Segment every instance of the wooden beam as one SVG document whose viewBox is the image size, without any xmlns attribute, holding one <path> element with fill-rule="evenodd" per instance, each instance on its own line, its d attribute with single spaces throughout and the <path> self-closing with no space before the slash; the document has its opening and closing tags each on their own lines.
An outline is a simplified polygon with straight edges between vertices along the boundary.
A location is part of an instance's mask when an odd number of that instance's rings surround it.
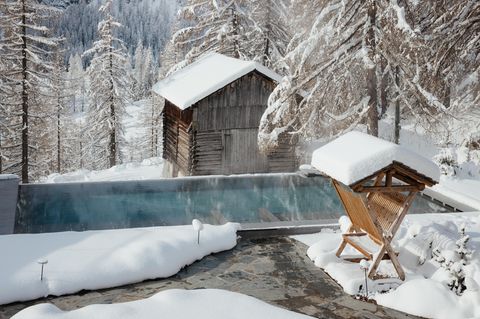
<svg viewBox="0 0 480 319">
<path fill-rule="evenodd" d="M 384 193 L 392 192 L 396 192 L 419 191 L 424 190 L 420 187 L 423 185 L 395 185 L 390 187 L 384 186 L 363 186 L 356 190 L 356 192 L 364 193 L 377 192 L 386 192 Z"/>
<path fill-rule="evenodd" d="M 401 181 L 410 185 L 421 185 L 416 180 L 410 177 L 405 175 L 398 172 L 394 172 L 396 173 L 392 176 L 395 178 Z"/>
<path fill-rule="evenodd" d="M 395 171 L 396 170 L 392 169 L 388 171 L 386 175 L 386 180 L 385 184 L 387 187 L 391 187 L 392 185 L 392 177 L 395 173 Z"/>
<path fill-rule="evenodd" d="M 393 164 L 391 164 L 387 166 L 362 179 L 356 182 L 349 185 L 348 186 L 355 191 L 362 186 L 365 182 L 369 181 L 376 176 L 377 176 L 388 171 L 389 170 L 393 167 Z"/>
<path fill-rule="evenodd" d="M 394 161 L 393 163 L 393 167 L 399 172 L 414 179 L 418 182 L 422 183 L 428 186 L 432 186 L 437 183 L 436 182 L 430 178 L 405 165 L 399 162 Z"/>
<path fill-rule="evenodd" d="M 352 246 L 358 251 L 366 257 L 367 259 L 372 260 L 373 256 L 370 252 L 369 252 L 362 246 L 358 243 L 354 241 L 349 239 L 349 237 L 343 237 L 343 240 L 347 242 Z"/>
</svg>

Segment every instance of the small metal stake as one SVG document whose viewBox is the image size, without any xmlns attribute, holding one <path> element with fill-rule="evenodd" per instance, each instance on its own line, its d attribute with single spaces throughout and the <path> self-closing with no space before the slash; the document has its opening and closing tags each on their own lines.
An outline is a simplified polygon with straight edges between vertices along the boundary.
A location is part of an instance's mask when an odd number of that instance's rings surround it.
<svg viewBox="0 0 480 319">
<path fill-rule="evenodd" d="M 40 280 L 43 281 L 44 265 L 48 263 L 48 260 L 39 260 L 38 263 L 39 264 L 41 265 L 41 273 Z"/>
<path fill-rule="evenodd" d="M 367 277 L 367 268 L 364 269 L 365 281 L 365 297 L 368 298 L 368 287 L 367 280 L 368 282 Z"/>
<path fill-rule="evenodd" d="M 198 230 L 197 241 L 198 246 L 199 245 L 200 231 L 201 230 Z"/>
<path fill-rule="evenodd" d="M 369 299 L 368 298 L 368 282 L 367 271 L 370 267 L 370 266 L 368 262 L 369 261 L 363 260 L 360 263 L 360 267 L 363 271 L 364 269 L 365 283 L 365 298 Z"/>
</svg>

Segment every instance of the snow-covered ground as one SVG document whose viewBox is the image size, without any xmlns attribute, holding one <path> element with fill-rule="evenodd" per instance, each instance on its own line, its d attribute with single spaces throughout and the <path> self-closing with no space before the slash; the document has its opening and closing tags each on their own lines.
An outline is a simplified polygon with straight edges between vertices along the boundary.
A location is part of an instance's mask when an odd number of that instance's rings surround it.
<svg viewBox="0 0 480 319">
<path fill-rule="evenodd" d="M 426 190 L 427 194 L 437 199 L 442 200 L 448 203 L 450 199 L 460 203 L 458 208 L 465 211 L 468 210 L 480 210 L 480 178 L 473 178 L 453 176 L 448 176 L 442 175 L 441 178 L 440 183 L 434 186 L 430 190 Z"/>
<path fill-rule="evenodd" d="M 457 163 L 454 176 L 450 176 L 442 175 L 439 184 L 435 185 L 432 189 L 427 189 L 426 193 L 449 204 L 457 202 L 462 204 L 459 209 L 466 211 L 471 210 L 480 210 L 480 150 L 472 151 L 468 157 L 468 150 L 464 147 L 459 147 L 449 150 Z M 442 152 L 442 149 L 436 146 L 436 142 L 430 138 L 417 126 L 404 124 L 401 131 L 400 140 L 401 145 L 427 158 L 434 160 L 438 154 Z M 387 140 L 392 140 L 393 126 L 385 120 L 380 122 L 380 135 Z M 454 202 L 449 201 L 450 199 Z"/>
<path fill-rule="evenodd" d="M 110 181 L 133 180 L 158 179 L 163 178 L 163 159 L 159 158 L 151 158 L 143 160 L 140 164 L 135 162 L 114 166 L 108 169 L 93 171 L 85 169 L 63 174 L 54 173 L 44 178 L 40 179 L 40 183 L 52 183 L 75 182 L 100 181 Z"/>
<path fill-rule="evenodd" d="M 480 318 L 480 212 L 464 213 L 408 215 L 402 224 L 393 242 L 394 249 L 399 252 L 399 258 L 407 276 L 404 282 L 393 278 L 381 279 L 374 281 L 368 279 L 368 297 L 376 300 L 378 304 L 412 314 L 429 318 Z M 341 233 L 329 230 L 315 234 L 294 236 L 294 238 L 301 241 L 310 246 L 307 253 L 315 264 L 323 269 L 342 286 L 345 291 L 352 295 L 364 295 L 364 273 L 359 264 L 345 261 L 336 257 L 335 253 L 341 241 Z M 459 258 L 455 251 L 460 237 L 459 230 L 464 226 L 470 239 L 466 245 L 473 253 L 464 269 L 466 290 L 459 296 L 447 286 L 450 278 L 450 272 L 440 265 L 432 252 L 437 249 L 445 259 L 455 261 Z M 389 276 L 395 276 L 395 272 L 389 260 L 380 262 L 379 273 Z M 348 255 L 359 255 L 351 246 L 347 246 L 343 254 Z M 343 231 L 348 227 L 349 221 L 347 217 L 341 217 L 340 222 Z"/>
<path fill-rule="evenodd" d="M 228 223 L 221 226 L 204 225 L 200 233 L 200 240 L 197 244 L 197 233 L 192 226 L 175 226 L 96 231 L 6 235 L 0 236 L 0 250 L 6 258 L 2 258 L 0 270 L 0 304 L 34 299 L 49 295 L 60 295 L 72 293 L 85 289 L 90 290 L 112 287 L 142 281 L 148 279 L 168 277 L 175 274 L 183 267 L 212 253 L 230 249 L 236 245 L 238 224 Z M 44 270 L 44 277 L 41 281 L 41 265 L 42 261 L 47 261 Z"/>
<path fill-rule="evenodd" d="M 267 318 L 284 319 L 307 319 L 311 317 L 286 310 L 268 304 L 255 298 L 238 293 L 215 289 L 187 290 L 173 289 L 160 292 L 147 299 L 123 303 L 103 305 L 90 305 L 83 308 L 68 312 L 64 312 L 53 305 L 48 303 L 36 305 L 26 309 L 13 316 L 12 319 L 88 319 L 95 318 L 108 319 L 131 318 L 141 319 L 162 318 L 189 319 L 263 319 Z"/>
</svg>

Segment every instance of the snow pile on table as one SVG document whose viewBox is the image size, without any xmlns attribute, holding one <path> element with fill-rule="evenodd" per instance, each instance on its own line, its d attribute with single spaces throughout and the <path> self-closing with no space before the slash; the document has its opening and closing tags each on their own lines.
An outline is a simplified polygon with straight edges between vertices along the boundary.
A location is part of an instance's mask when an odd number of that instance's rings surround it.
<svg viewBox="0 0 480 319">
<path fill-rule="evenodd" d="M 187 108 L 216 91 L 220 89 L 239 78 L 255 70 L 272 79 L 279 82 L 282 77 L 258 63 L 251 61 L 245 61 L 229 57 L 216 53 L 209 53 L 186 67 L 170 75 L 153 86 L 153 91 L 163 97 L 183 110 Z"/>
<path fill-rule="evenodd" d="M 0 250 L 5 258 L 1 260 L 0 283 L 0 304 L 34 299 L 49 295 L 60 295 L 73 293 L 83 289 L 92 290 L 111 287 L 138 282 L 148 279 L 168 277 L 174 275 L 183 267 L 212 253 L 230 249 L 236 245 L 236 234 L 240 224 L 228 223 L 221 226 L 204 225 L 197 244 L 197 233 L 192 226 L 174 226 L 96 231 L 6 235 L 0 237 Z M 41 272 L 40 260 L 46 261 L 43 281 L 40 280 Z"/>
<path fill-rule="evenodd" d="M 243 294 L 216 289 L 187 290 L 177 289 L 173 289 L 160 292 L 147 299 L 123 303 L 90 305 L 70 312 L 64 312 L 53 305 L 48 303 L 32 306 L 16 314 L 12 319 L 40 319 L 44 318 L 63 319 L 88 319 L 92 318 L 113 319 L 124 318 L 147 319 L 155 318 L 196 319 L 263 319 L 267 318 L 284 319 L 307 319 L 311 317 L 273 306 L 255 298 Z"/>
<path fill-rule="evenodd" d="M 394 278 L 379 279 L 374 281 L 368 280 L 368 297 L 376 300 L 378 304 L 415 315 L 431 318 L 480 318 L 480 212 L 468 213 L 432 214 L 410 215 L 405 218 L 393 242 L 394 249 L 399 252 L 399 259 L 407 277 L 404 282 Z M 344 291 L 353 295 L 365 295 L 364 273 L 359 264 L 344 261 L 336 257 L 335 253 L 341 241 L 341 233 L 332 231 L 309 235 L 302 235 L 292 237 L 310 246 L 307 253 L 317 266 L 322 268 L 343 287 Z M 465 247 L 474 252 L 468 257 L 467 266 L 459 266 L 458 247 L 462 237 L 460 229 L 466 225 L 466 234 L 470 237 Z M 458 294 L 456 289 L 451 290 L 448 285 L 452 279 L 452 275 L 460 270 L 455 268 L 461 268 L 465 276 L 464 284 L 467 289 Z M 389 276 L 395 276 L 395 271 L 390 261 L 381 261 L 378 273 Z M 343 232 L 347 229 L 350 223 L 347 217 L 341 217 L 340 222 Z M 347 245 L 343 255 L 360 255 L 351 246 Z"/>
<path fill-rule="evenodd" d="M 62 174 L 55 173 L 39 180 L 42 183 L 54 183 L 75 182 L 98 181 L 111 181 L 134 180 L 159 179 L 163 178 L 163 159 L 155 157 L 153 158 L 146 159 L 139 163 L 133 162 L 114 166 L 109 169 L 94 171 L 83 169 L 68 173 Z"/>
<path fill-rule="evenodd" d="M 345 134 L 316 150 L 312 153 L 312 166 L 329 176 L 341 182 L 346 185 L 350 185 L 364 178 L 389 165 L 394 161 L 404 164 L 424 175 L 438 181 L 440 177 L 439 167 L 436 164 L 424 157 L 398 145 L 361 132 L 353 131 Z"/>
</svg>

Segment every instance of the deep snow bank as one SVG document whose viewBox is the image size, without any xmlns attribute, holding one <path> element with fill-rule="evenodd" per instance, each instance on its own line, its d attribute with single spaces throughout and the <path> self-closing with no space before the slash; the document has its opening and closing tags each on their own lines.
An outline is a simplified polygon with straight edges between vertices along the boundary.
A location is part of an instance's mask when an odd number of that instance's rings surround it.
<svg viewBox="0 0 480 319">
<path fill-rule="evenodd" d="M 200 243 L 197 245 L 197 233 L 192 226 L 175 226 L 95 231 L 8 235 L 0 236 L 0 250 L 6 258 L 2 259 L 0 275 L 0 304 L 34 299 L 49 295 L 60 295 L 72 293 L 85 289 L 90 290 L 117 286 L 155 278 L 168 277 L 175 274 L 183 267 L 211 253 L 231 249 L 236 245 L 238 224 L 228 223 L 221 226 L 205 225 L 200 235 Z M 47 261 L 43 281 L 40 280 L 41 267 L 38 261 Z"/>
</svg>

